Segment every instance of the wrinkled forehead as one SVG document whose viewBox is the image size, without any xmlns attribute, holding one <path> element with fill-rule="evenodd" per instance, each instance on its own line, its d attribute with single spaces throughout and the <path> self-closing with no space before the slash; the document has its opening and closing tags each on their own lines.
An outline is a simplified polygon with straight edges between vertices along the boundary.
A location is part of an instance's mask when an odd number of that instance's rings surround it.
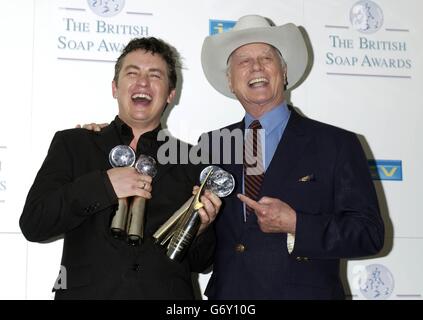
<svg viewBox="0 0 423 320">
<path fill-rule="evenodd" d="M 250 43 L 239 47 L 232 52 L 229 57 L 227 61 L 228 64 L 230 60 L 230 59 L 234 57 L 235 58 L 240 58 L 258 54 L 269 54 L 276 55 L 281 57 L 281 54 L 278 49 L 271 45 L 270 44 L 257 42 L 258 43 Z"/>
</svg>

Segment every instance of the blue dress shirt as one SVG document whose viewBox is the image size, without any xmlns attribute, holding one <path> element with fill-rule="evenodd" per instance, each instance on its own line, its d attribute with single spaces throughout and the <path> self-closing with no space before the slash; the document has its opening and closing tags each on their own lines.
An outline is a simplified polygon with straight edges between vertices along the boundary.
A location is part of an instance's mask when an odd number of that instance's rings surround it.
<svg viewBox="0 0 423 320">
<path fill-rule="evenodd" d="M 262 150 L 264 165 L 264 170 L 266 171 L 271 161 L 282 136 L 288 122 L 291 113 L 287 106 L 287 103 L 284 101 L 283 103 L 275 108 L 268 112 L 258 119 L 256 119 L 247 112 L 244 119 L 245 128 L 248 128 L 251 123 L 255 120 L 259 120 L 264 131 L 264 138 L 262 135 Z"/>
</svg>

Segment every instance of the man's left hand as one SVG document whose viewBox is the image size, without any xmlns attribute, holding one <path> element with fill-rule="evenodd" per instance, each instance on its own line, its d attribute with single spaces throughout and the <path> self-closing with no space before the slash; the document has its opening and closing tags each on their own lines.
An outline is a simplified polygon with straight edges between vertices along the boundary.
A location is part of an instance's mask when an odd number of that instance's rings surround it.
<svg viewBox="0 0 423 320">
<path fill-rule="evenodd" d="M 222 203 L 219 197 L 209 190 L 205 190 L 203 194 L 200 198 L 200 200 L 203 206 L 200 210 L 199 208 L 199 213 L 201 220 L 201 224 L 198 233 L 199 234 L 205 230 L 215 219 L 220 209 Z M 199 187 L 195 186 L 193 190 L 193 195 L 198 191 Z"/>
<path fill-rule="evenodd" d="M 286 203 L 276 198 L 266 197 L 262 197 L 259 201 L 255 201 L 248 197 L 242 194 L 238 194 L 238 198 L 247 205 L 253 209 L 257 217 L 257 220 L 261 230 L 266 233 L 279 233 L 277 232 L 295 234 L 296 226 L 296 211 Z"/>
</svg>

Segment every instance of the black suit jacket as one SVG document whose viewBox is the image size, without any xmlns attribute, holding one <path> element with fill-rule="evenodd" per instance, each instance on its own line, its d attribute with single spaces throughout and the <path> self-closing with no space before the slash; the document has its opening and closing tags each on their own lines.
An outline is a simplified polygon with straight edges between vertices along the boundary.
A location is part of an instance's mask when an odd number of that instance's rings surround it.
<svg viewBox="0 0 423 320">
<path fill-rule="evenodd" d="M 235 195 L 242 192 L 242 164 L 232 164 L 222 166 L 236 176 L 237 190 L 229 197 L 224 199 L 224 206 L 216 220 L 217 244 L 213 272 L 205 294 L 211 299 L 334 299 L 345 298 L 339 274 L 340 258 L 360 257 L 377 253 L 383 247 L 384 227 L 379 211 L 377 198 L 364 152 L 355 134 L 338 128 L 305 118 L 291 110 L 291 115 L 283 135 L 265 175 L 260 195 L 277 198 L 289 204 L 297 213 L 296 235 L 294 250 L 290 255 L 287 249 L 287 235 L 280 233 L 265 233 L 260 230 L 256 216 L 252 213 L 244 223 L 242 202 Z M 226 128 L 244 130 L 244 121 Z M 232 145 L 232 155 L 235 149 Z"/>
<path fill-rule="evenodd" d="M 82 129 L 74 129 L 58 132 L 54 137 L 47 156 L 28 195 L 20 221 L 22 232 L 29 241 L 42 241 L 64 234 L 62 262 L 66 272 L 66 290 L 61 289 L 56 291 L 56 299 L 190 299 L 194 298 L 191 280 L 191 271 L 200 272 L 211 264 L 214 242 L 214 233 L 208 230 L 195 239 L 184 261 L 180 263 L 169 260 L 165 254 L 165 249 L 153 243 L 151 236 L 191 195 L 193 185 L 198 184 L 199 166 L 167 164 L 158 166 L 158 172 L 152 183 L 152 199 L 147 201 L 146 212 L 145 241 L 140 247 L 129 247 L 124 241 L 115 239 L 110 235 L 110 223 L 117 206 L 117 197 L 105 171 L 111 168 L 108 159 L 109 150 L 122 142 L 116 130 L 115 121 L 99 133 Z M 146 149 L 153 157 L 161 143 L 146 139 Z M 142 135 L 140 142 L 145 141 Z"/>
</svg>

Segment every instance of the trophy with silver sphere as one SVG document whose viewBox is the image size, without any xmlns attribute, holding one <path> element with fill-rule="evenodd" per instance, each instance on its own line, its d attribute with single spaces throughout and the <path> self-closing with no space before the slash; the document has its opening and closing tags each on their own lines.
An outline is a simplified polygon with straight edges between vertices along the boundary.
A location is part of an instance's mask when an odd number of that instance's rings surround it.
<svg viewBox="0 0 423 320">
<path fill-rule="evenodd" d="M 109 161 L 112 167 L 130 167 L 134 165 L 136 157 L 134 150 L 130 147 L 126 145 L 118 145 L 111 150 L 109 154 Z M 118 208 L 112 220 L 111 225 L 111 232 L 114 238 L 118 238 L 122 237 L 125 233 L 126 224 L 127 218 L 128 206 L 128 202 L 127 198 L 118 198 Z"/>
<path fill-rule="evenodd" d="M 234 190 L 235 184 L 233 176 L 226 171 L 216 166 L 208 166 L 200 173 L 200 181 L 201 185 L 196 194 L 189 199 L 157 230 L 153 236 L 155 240 L 163 245 L 169 241 L 167 248 L 167 256 L 173 260 L 181 261 L 186 251 L 189 247 L 198 232 L 201 222 L 199 211 L 203 206 L 199 199 L 205 190 L 209 190 L 219 197 L 226 197 Z"/>
<path fill-rule="evenodd" d="M 142 241 L 144 235 L 145 215 L 145 211 L 146 199 L 137 195 L 133 200 L 130 207 L 129 211 L 127 228 L 128 244 L 136 246 Z M 145 155 L 140 155 L 138 159 L 135 164 L 135 168 L 140 174 L 147 175 L 154 178 L 157 173 L 157 169 L 156 162 L 152 157 Z"/>
</svg>

